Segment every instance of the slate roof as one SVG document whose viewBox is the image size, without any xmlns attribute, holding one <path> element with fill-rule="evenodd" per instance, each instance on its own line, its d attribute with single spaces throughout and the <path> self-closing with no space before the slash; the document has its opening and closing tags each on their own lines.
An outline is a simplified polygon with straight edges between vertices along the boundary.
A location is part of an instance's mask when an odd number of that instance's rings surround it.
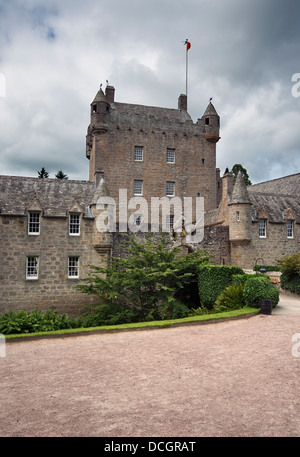
<svg viewBox="0 0 300 457">
<path fill-rule="evenodd" d="M 25 215 L 27 210 L 33 205 L 33 207 L 39 205 L 43 212 L 43 216 L 50 216 L 63 217 L 67 216 L 68 212 L 75 208 L 81 208 L 84 216 L 89 217 L 88 207 L 92 202 L 95 192 L 94 182 L 84 181 L 63 180 L 46 178 L 42 179 L 38 178 L 11 176 L 0 176 L 0 214 L 5 215 Z"/>
<path fill-rule="evenodd" d="M 247 188 L 249 192 L 259 192 L 275 194 L 288 195 L 300 195 L 300 173 L 295 174 L 280 178 L 271 180 L 264 182 L 252 185 Z"/>
<path fill-rule="evenodd" d="M 160 122 L 168 124 L 173 123 L 183 123 L 187 121 L 192 121 L 190 115 L 185 111 L 177 109 L 164 108 L 158 107 L 133 104 L 122 103 L 118 102 L 111 103 L 111 115 L 117 119 L 125 118 L 127 121 L 141 123 L 141 122 L 145 123 Z"/>
<path fill-rule="evenodd" d="M 269 221 L 275 223 L 283 223 L 286 221 L 285 216 L 286 211 L 290 208 L 295 215 L 297 223 L 300 223 L 300 173 L 272 180 L 249 186 L 247 188 L 252 205 L 253 215 L 253 220 L 257 220 L 257 213 L 263 208 L 269 217 Z"/>
</svg>

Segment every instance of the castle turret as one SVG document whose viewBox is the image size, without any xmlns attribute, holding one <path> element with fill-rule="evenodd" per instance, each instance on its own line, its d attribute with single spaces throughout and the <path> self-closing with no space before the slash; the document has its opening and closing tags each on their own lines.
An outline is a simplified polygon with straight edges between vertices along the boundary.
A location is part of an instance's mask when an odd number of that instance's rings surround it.
<svg viewBox="0 0 300 457">
<path fill-rule="evenodd" d="M 229 210 L 229 237 L 230 241 L 239 242 L 247 242 L 251 241 L 251 203 L 242 173 L 239 172 L 232 192 L 230 200 L 228 204 Z"/>
<path fill-rule="evenodd" d="M 219 134 L 220 124 L 220 118 L 214 107 L 212 103 L 210 102 L 202 118 L 204 122 L 205 130 L 205 139 L 210 142 L 214 143 L 218 142 L 220 138 Z"/>
<path fill-rule="evenodd" d="M 93 101 L 91 104 L 91 123 L 93 126 L 97 126 L 106 123 L 107 117 L 110 111 L 110 104 L 108 100 L 108 97 L 104 93 L 101 88 L 100 88 Z"/>
</svg>

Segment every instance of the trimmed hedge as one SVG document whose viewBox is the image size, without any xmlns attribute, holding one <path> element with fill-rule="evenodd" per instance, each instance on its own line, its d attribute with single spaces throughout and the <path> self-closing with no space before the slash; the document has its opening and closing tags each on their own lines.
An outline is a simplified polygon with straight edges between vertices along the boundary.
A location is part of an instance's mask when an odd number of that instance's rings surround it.
<svg viewBox="0 0 300 457">
<path fill-rule="evenodd" d="M 218 297 L 226 287 L 232 283 L 233 277 L 235 275 L 243 275 L 244 273 L 243 269 L 237 266 L 233 266 L 201 265 L 198 271 L 198 285 L 200 300 L 203 306 L 209 309 L 213 308 L 214 305 Z"/>
<path fill-rule="evenodd" d="M 253 278 L 248 278 L 244 286 L 243 296 L 245 301 L 246 306 L 248 306 L 256 308 L 261 306 L 261 303 L 263 299 L 271 300 L 273 309 L 279 302 L 279 292 L 277 288 L 270 282 L 269 278 L 253 275 Z"/>
</svg>

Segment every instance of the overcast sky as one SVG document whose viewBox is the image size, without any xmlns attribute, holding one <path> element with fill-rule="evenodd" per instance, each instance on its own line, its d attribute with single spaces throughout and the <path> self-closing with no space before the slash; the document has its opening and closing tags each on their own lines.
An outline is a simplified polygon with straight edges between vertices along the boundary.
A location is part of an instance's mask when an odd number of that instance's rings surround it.
<svg viewBox="0 0 300 457">
<path fill-rule="evenodd" d="M 223 174 L 225 168 L 240 163 L 246 168 L 253 183 L 300 172 L 300 96 L 300 89 L 292 79 L 300 70 L 300 0 L 54 0 L 0 0 L 0 174 L 30 176 L 37 176 L 37 172 L 44 166 L 52 178 L 58 170 L 62 170 L 72 179 L 88 179 L 88 161 L 85 156 L 85 137 L 90 118 L 90 105 L 101 84 L 108 80 L 116 89 L 115 101 L 173 108 L 177 108 L 178 95 L 185 92 L 185 47 L 182 42 L 188 38 L 191 43 L 189 63 L 188 111 L 195 122 L 202 116 L 211 97 L 221 120 L 221 139 L 217 145 L 217 165 Z"/>
</svg>

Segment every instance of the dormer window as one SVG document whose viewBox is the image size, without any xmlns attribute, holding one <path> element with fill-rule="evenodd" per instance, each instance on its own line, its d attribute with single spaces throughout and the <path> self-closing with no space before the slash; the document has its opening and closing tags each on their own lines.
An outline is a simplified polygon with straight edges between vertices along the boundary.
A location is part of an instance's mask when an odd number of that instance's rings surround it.
<svg viewBox="0 0 300 457">
<path fill-rule="evenodd" d="M 205 120 L 205 124 L 208 125 L 209 125 L 210 122 L 208 121 L 210 120 L 209 117 L 206 117 Z"/>
<path fill-rule="evenodd" d="M 39 235 L 40 233 L 40 212 L 29 212 L 28 215 L 28 234 L 31 235 Z"/>
<path fill-rule="evenodd" d="M 97 113 L 97 104 L 93 104 L 92 107 L 92 112 L 93 114 Z"/>
</svg>

